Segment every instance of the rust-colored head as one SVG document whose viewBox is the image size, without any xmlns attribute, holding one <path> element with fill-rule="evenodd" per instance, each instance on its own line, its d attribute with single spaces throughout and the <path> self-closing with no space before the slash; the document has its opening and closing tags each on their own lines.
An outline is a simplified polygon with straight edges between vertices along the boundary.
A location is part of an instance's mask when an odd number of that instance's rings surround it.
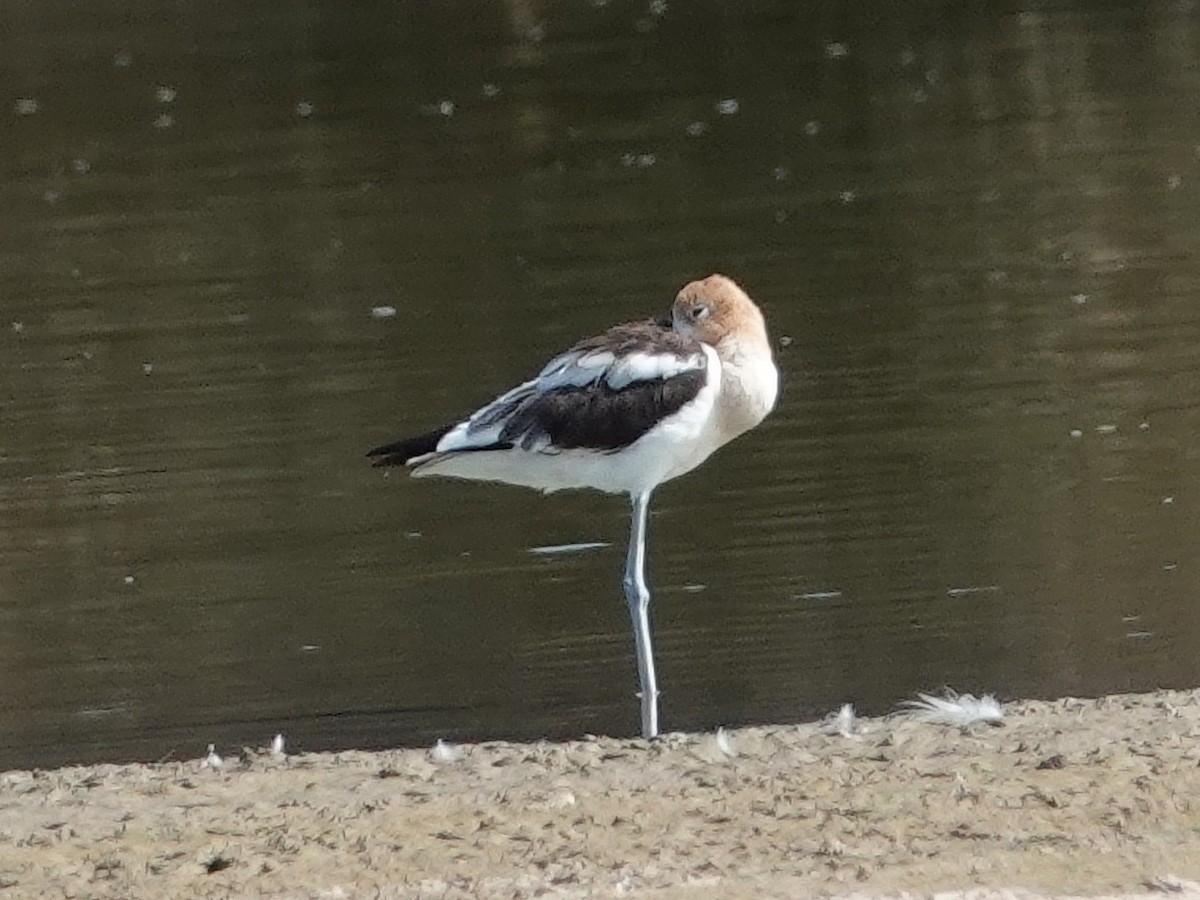
<svg viewBox="0 0 1200 900">
<path fill-rule="evenodd" d="M 719 348 L 729 338 L 739 343 L 760 341 L 767 345 L 767 333 L 764 319 L 760 310 L 747 294 L 731 279 L 723 275 L 713 274 L 706 278 L 689 283 L 679 291 L 672 308 L 673 327 L 678 332 Z"/>
</svg>

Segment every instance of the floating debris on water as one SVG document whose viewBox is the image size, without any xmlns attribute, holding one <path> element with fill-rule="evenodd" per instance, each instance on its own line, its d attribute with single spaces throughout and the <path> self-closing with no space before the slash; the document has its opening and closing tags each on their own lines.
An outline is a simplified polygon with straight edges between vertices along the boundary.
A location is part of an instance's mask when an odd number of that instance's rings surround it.
<svg viewBox="0 0 1200 900">
<path fill-rule="evenodd" d="M 1072 429 L 1069 433 L 1071 438 L 1076 439 L 1080 439 L 1083 435 L 1083 431 L 1080 429 Z"/>
<path fill-rule="evenodd" d="M 1118 426 L 1114 424 L 1102 424 L 1095 427 L 1097 433 L 1105 435 L 1110 435 L 1116 433 L 1118 430 Z"/>
<path fill-rule="evenodd" d="M 528 549 L 529 553 L 548 556 L 571 554 L 606 548 L 612 545 L 608 542 L 592 541 L 590 542 L 581 542 L 553 545 L 536 546 Z"/>
<path fill-rule="evenodd" d="M 272 740 L 270 746 L 270 751 L 273 756 L 280 757 L 285 755 L 285 740 L 282 733 L 277 733 Z"/>
<path fill-rule="evenodd" d="M 718 114 L 726 116 L 736 115 L 740 109 L 739 101 L 735 98 L 726 98 L 718 101 L 715 105 L 715 109 Z"/>
<path fill-rule="evenodd" d="M 163 113 L 156 117 L 153 123 L 154 127 L 160 129 L 166 129 L 171 128 L 174 124 L 173 116 L 167 113 Z"/>
<path fill-rule="evenodd" d="M 433 103 L 425 104 L 420 107 L 421 114 L 432 117 L 439 116 L 446 118 L 452 117 L 456 110 L 455 102 L 447 98 L 443 98 Z"/>
<path fill-rule="evenodd" d="M 489 82 L 482 85 L 482 92 L 483 96 L 490 99 L 499 96 L 501 92 L 500 86 L 494 83 Z"/>
<path fill-rule="evenodd" d="M 657 161 L 655 153 L 624 153 L 621 159 L 623 165 L 627 167 L 647 168 L 653 166 Z"/>
<path fill-rule="evenodd" d="M 174 102 L 178 95 L 177 89 L 165 85 L 161 85 L 157 87 L 155 94 L 157 101 L 164 104 L 169 104 Z"/>
<path fill-rule="evenodd" d="M 708 124 L 703 121 L 697 120 L 687 124 L 686 133 L 692 137 L 700 137 L 707 133 L 708 129 Z"/>
<path fill-rule="evenodd" d="M 395 316 L 397 311 L 395 307 L 387 305 L 382 305 L 380 306 L 376 306 L 371 309 L 371 313 L 372 317 L 378 319 L 389 318 Z"/>
<path fill-rule="evenodd" d="M 36 114 L 40 108 L 40 104 L 38 100 L 33 98 L 18 98 L 14 103 L 14 110 L 18 115 L 29 116 Z"/>
<path fill-rule="evenodd" d="M 92 720 L 105 718 L 111 716 L 125 713 L 128 708 L 118 705 L 116 706 L 91 707 L 78 710 L 75 714 L 81 718 Z"/>
<path fill-rule="evenodd" d="M 829 590 L 827 591 L 816 591 L 806 592 L 799 595 L 798 599 L 810 601 L 822 601 L 842 598 L 843 592 L 839 590 Z"/>
<path fill-rule="evenodd" d="M 803 129 L 806 136 L 813 137 L 817 136 L 820 132 L 822 127 L 820 122 L 816 120 L 811 120 L 806 122 Z"/>
<path fill-rule="evenodd" d="M 297 117 L 304 118 L 310 117 L 314 111 L 314 106 L 311 102 L 305 101 L 298 101 L 295 106 L 295 113 Z"/>
<path fill-rule="evenodd" d="M 841 59 L 849 56 L 849 49 L 848 45 L 842 42 L 831 42 L 825 45 L 826 56 L 831 59 Z"/>
<path fill-rule="evenodd" d="M 952 588 L 947 590 L 947 596 L 953 598 L 961 597 L 979 593 L 996 593 L 1000 591 L 1000 585 L 989 585 L 985 586 L 977 586 L 958 588 Z"/>
<path fill-rule="evenodd" d="M 425 107 L 421 110 L 430 115 L 437 115 L 448 118 L 453 116 L 456 108 L 455 103 L 449 99 L 441 99 L 435 103 Z"/>
</svg>

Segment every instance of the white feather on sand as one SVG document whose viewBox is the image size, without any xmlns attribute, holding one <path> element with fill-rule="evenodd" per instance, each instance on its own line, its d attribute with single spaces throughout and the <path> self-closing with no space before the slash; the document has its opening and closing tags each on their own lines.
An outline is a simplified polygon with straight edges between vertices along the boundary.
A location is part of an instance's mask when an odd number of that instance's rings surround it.
<svg viewBox="0 0 1200 900">
<path fill-rule="evenodd" d="M 451 763 L 459 760 L 462 756 L 462 751 L 460 747 L 454 744 L 445 741 L 439 738 L 429 752 L 432 759 L 438 763 Z"/>
<path fill-rule="evenodd" d="M 719 726 L 714 736 L 714 743 L 719 753 L 724 756 L 729 758 L 736 757 L 738 753 L 733 737 L 723 726 Z"/>
<path fill-rule="evenodd" d="M 206 756 L 202 764 L 202 768 L 210 768 L 218 771 L 223 765 L 224 761 L 220 755 L 216 752 L 214 744 L 210 743 L 207 747 Z"/>
<path fill-rule="evenodd" d="M 832 735 L 836 734 L 844 737 L 858 739 L 858 724 L 856 712 L 852 703 L 845 703 L 838 710 L 827 714 L 821 722 L 821 727 L 824 732 Z"/>
<path fill-rule="evenodd" d="M 905 701 L 904 708 L 898 711 L 898 715 L 924 722 L 965 728 L 980 723 L 996 726 L 1003 724 L 1004 713 L 1001 703 L 990 693 L 978 698 L 969 693 L 960 694 L 946 687 L 942 697 L 921 693 L 917 694 L 919 699 Z"/>
</svg>

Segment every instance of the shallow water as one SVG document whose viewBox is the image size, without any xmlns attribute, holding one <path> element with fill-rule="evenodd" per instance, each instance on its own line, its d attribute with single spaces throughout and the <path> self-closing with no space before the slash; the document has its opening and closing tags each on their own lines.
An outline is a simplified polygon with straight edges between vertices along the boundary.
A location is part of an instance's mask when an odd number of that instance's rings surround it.
<svg viewBox="0 0 1200 900">
<path fill-rule="evenodd" d="M 814 718 L 848 700 L 873 713 L 941 684 L 1013 698 L 1200 684 L 1196 490 L 1200 239 L 1200 13 L 1190 4 L 1056 4 L 1039 13 L 966 11 L 957 4 L 844 15 L 787 3 L 611 3 L 304 4 L 289 13 L 223 4 L 196 10 L 150 4 L 6 4 L 0 24 L 0 385 L 0 766 L 201 755 L 208 741 L 230 748 L 284 732 L 294 750 L 637 731 L 632 645 L 618 582 L 628 517 L 623 499 L 407 479 L 368 468 L 365 448 L 462 412 L 536 369 L 553 351 L 612 322 L 662 312 L 682 282 L 718 269 L 738 277 L 767 309 L 785 389 L 769 422 L 655 497 L 650 569 L 666 728 Z M 532 550 L 597 543 L 568 554 Z"/>
</svg>

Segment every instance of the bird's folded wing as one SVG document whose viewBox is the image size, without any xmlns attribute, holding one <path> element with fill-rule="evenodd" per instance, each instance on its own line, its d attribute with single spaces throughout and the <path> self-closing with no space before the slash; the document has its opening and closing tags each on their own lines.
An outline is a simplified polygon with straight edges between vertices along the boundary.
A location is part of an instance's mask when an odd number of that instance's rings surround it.
<svg viewBox="0 0 1200 900">
<path fill-rule="evenodd" d="M 525 450 L 551 453 L 568 449 L 615 450 L 632 443 L 661 420 L 668 418 L 696 398 L 710 377 L 714 358 L 698 343 L 651 322 L 622 325 L 580 343 L 551 360 L 535 378 L 503 394 L 448 431 L 438 442 L 437 453 L 518 447 Z"/>
</svg>

